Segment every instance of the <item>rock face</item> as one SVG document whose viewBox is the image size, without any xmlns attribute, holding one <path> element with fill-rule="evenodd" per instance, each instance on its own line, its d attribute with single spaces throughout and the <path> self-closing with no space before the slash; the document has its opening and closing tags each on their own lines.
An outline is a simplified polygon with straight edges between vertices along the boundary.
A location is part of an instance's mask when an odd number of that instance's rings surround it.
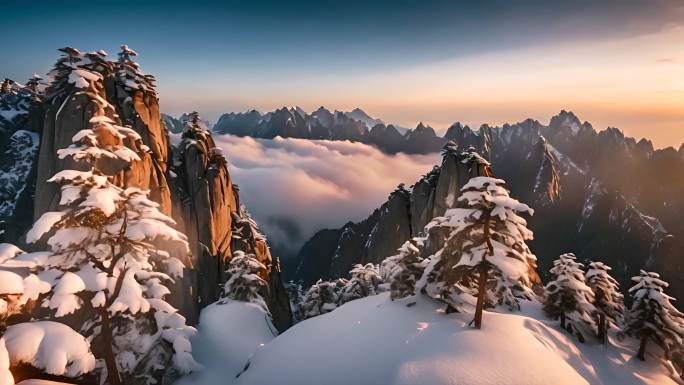
<svg viewBox="0 0 684 385">
<path fill-rule="evenodd" d="M 181 141 L 173 150 L 173 159 L 171 183 L 173 187 L 173 214 L 181 229 L 187 236 L 192 249 L 193 258 L 189 263 L 187 274 L 189 280 L 197 283 L 197 290 L 180 297 L 187 302 L 177 304 L 193 316 L 193 322 L 199 314 L 198 310 L 216 301 L 222 293 L 222 285 L 228 278 L 225 273 L 234 252 L 241 251 L 255 255 L 268 270 L 262 272 L 262 277 L 269 281 L 269 293 L 267 301 L 277 329 L 283 331 L 293 324 L 287 295 L 281 279 L 279 262 L 271 256 L 266 240 L 249 214 L 240 204 L 238 186 L 233 184 L 228 169 L 228 163 L 220 148 L 216 147 L 213 138 L 197 114 L 193 112 L 187 116 Z"/>
<path fill-rule="evenodd" d="M 65 148 L 72 142 L 72 137 L 81 130 L 95 127 L 102 119 L 112 124 L 129 126 L 141 138 L 110 138 L 114 141 L 123 141 L 139 157 L 128 164 L 119 164 L 108 159 L 106 164 L 98 165 L 120 187 L 138 187 L 150 191 L 150 197 L 159 204 L 162 211 L 175 219 L 179 229 L 188 236 L 192 254 L 183 258 L 186 266 L 183 279 L 176 280 L 169 302 L 178 307 L 191 325 L 197 322 L 201 308 L 218 299 L 226 278 L 225 267 L 237 249 L 254 254 L 268 268 L 261 274 L 269 281 L 270 289 L 267 301 L 279 330 L 284 330 L 292 324 L 289 301 L 280 276 L 279 263 L 272 258 L 266 241 L 247 212 L 240 204 L 238 190 L 231 180 L 226 159 L 215 145 L 207 126 L 195 113 L 186 115 L 177 120 L 161 117 L 153 76 L 144 74 L 132 58 L 138 54 L 123 45 L 117 61 L 109 61 L 104 51 L 84 53 L 69 47 L 59 50 L 64 54 L 58 60 L 50 74 L 52 80 L 44 95 L 35 78 L 25 86 L 6 81 L 0 93 L 0 142 L 5 162 L 0 167 L 0 179 L 8 182 L 0 187 L 0 196 L 6 198 L 0 206 L 0 219 L 9 231 L 2 235 L 7 241 L 17 244 L 31 224 L 31 219 L 55 208 L 60 195 L 56 187 L 46 180 L 62 169 L 82 169 L 78 161 L 60 159 L 56 151 Z M 181 141 L 177 147 L 170 146 L 166 122 L 173 124 L 182 123 L 184 128 Z M 18 223 L 18 217 L 24 218 L 25 224 Z M 35 200 L 32 199 L 35 184 Z"/>
<path fill-rule="evenodd" d="M 191 274 L 197 274 L 198 290 L 191 295 L 195 296 L 187 306 L 198 306 L 197 309 L 188 308 L 188 313 L 196 313 L 201 308 L 217 300 L 221 292 L 221 283 L 225 281 L 224 271 L 231 256 L 231 239 L 232 213 L 238 209 L 232 183 L 227 167 L 227 162 L 220 150 L 216 147 L 211 135 L 194 121 L 187 125 L 180 142 L 173 154 L 172 181 L 174 202 L 173 215 L 179 227 L 187 236 L 194 259 L 187 263 Z"/>
<path fill-rule="evenodd" d="M 48 178 L 65 168 L 67 160 L 59 159 L 57 150 L 67 147 L 76 133 L 89 127 L 92 117 L 103 115 L 118 125 L 129 124 L 143 139 L 137 152 L 141 159 L 128 168 L 113 166 L 111 175 L 119 174 L 120 184 L 125 187 L 139 187 L 150 191 L 151 197 L 158 203 L 165 214 L 171 214 L 170 192 L 166 179 L 166 160 L 168 156 L 168 133 L 161 123 L 157 97 L 152 76 L 142 74 L 136 64 L 129 59 L 136 54 L 125 47 L 117 62 L 107 61 L 105 52 L 83 53 L 71 48 L 61 50 L 66 54 L 60 58 L 51 72 L 53 80 L 45 96 L 45 114 L 41 137 L 36 186 L 34 215 L 36 219 L 45 212 L 56 208 L 59 195 L 55 185 L 47 182 Z M 84 88 L 78 79 L 94 82 L 94 87 Z"/>
<path fill-rule="evenodd" d="M 684 164 L 680 152 L 674 149 L 654 150 L 648 141 L 626 138 L 618 129 L 609 129 L 598 133 L 587 123 L 581 123 L 573 113 L 563 111 L 546 126 L 531 119 L 516 124 L 499 127 L 482 126 L 477 132 L 456 122 L 444 136 L 456 143 L 445 148 L 442 165 L 428 172 L 409 189 L 410 211 L 395 209 L 387 211 L 393 196 L 367 219 L 357 224 L 349 223 L 339 230 L 322 230 L 306 243 L 298 255 L 299 263 L 295 278 L 310 283 L 319 277 L 332 279 L 346 274 L 350 264 L 378 260 L 393 254 L 396 248 L 408 238 L 404 223 L 409 222 L 412 236 L 434 217 L 441 215 L 454 204 L 461 186 L 472 176 L 493 174 L 507 181 L 513 196 L 535 208 L 535 215 L 529 219 L 529 225 L 536 235 L 530 246 L 537 256 L 540 275 L 545 279 L 552 262 L 561 252 L 572 252 L 584 260 L 599 260 L 610 264 L 623 287 L 630 287 L 629 278 L 643 268 L 658 271 L 672 283 L 671 290 L 675 296 L 684 296 L 684 285 L 679 278 L 684 271 L 681 255 L 684 250 L 683 203 L 677 197 L 684 195 Z M 478 167 L 465 167 L 459 157 L 466 154 L 476 158 Z M 396 233 L 382 233 L 382 228 L 399 229 Z M 382 247 L 368 248 L 381 241 L 388 243 Z M 335 263 L 342 256 L 344 264 Z M 384 216 L 390 223 L 379 220 Z"/>
<path fill-rule="evenodd" d="M 184 128 L 184 123 L 177 119 L 169 115 L 161 113 L 161 118 L 163 124 L 164 124 L 169 132 L 177 134 L 183 132 Z"/>
<path fill-rule="evenodd" d="M 36 74 L 25 86 L 5 78 L 0 87 L 0 241 L 13 240 L 18 239 L 32 225 L 32 206 L 37 157 L 39 146 L 39 133 L 42 121 L 32 121 L 32 117 L 41 114 L 42 85 L 39 78 Z"/>
</svg>

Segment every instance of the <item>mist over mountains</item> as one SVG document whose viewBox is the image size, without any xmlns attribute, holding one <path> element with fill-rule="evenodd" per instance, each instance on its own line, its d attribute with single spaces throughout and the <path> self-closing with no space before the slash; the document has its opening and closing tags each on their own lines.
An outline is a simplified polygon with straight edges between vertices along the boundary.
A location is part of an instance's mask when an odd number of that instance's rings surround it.
<svg viewBox="0 0 684 385">
<path fill-rule="evenodd" d="M 478 131 L 456 123 L 444 135 L 451 140 L 444 150 L 442 164 L 426 173 L 407 189 L 400 188 L 391 193 L 388 199 L 363 221 L 346 223 L 342 228 L 321 230 L 305 244 L 298 256 L 298 268 L 294 277 L 309 282 L 320 276 L 332 279 L 344 275 L 354 263 L 377 262 L 393 254 L 404 241 L 418 235 L 424 225 L 454 205 L 460 189 L 470 177 L 478 175 L 478 167 L 469 166 L 472 154 L 478 154 L 477 159 L 490 164 L 495 175 L 507 181 L 512 192 L 533 207 L 537 213 L 529 220 L 536 237 L 531 244 L 539 259 L 540 274 L 544 275 L 557 255 L 570 250 L 585 260 L 601 260 L 613 266 L 622 284 L 628 286 L 630 277 L 643 268 L 655 269 L 673 281 L 682 274 L 682 264 L 684 207 L 679 197 L 684 193 L 684 155 L 682 149 L 654 150 L 650 142 L 626 137 L 616 127 L 597 132 L 588 122 L 581 122 L 572 112 L 562 111 L 546 125 L 531 119 L 515 124 L 498 127 L 482 126 Z M 684 295 L 684 286 L 673 282 L 673 292 Z"/>
<path fill-rule="evenodd" d="M 546 124 L 531 119 L 498 127 L 484 125 L 477 130 L 456 122 L 440 138 L 432 128 L 422 124 L 401 134 L 391 125 L 380 124 L 366 114 L 355 114 L 364 122 L 339 111 L 332 113 L 323 108 L 308 114 L 298 108 L 283 108 L 267 114 L 256 112 L 224 114 L 213 128 L 214 132 L 222 132 L 259 138 L 276 138 L 274 142 L 267 139 L 260 143 L 285 143 L 281 138 L 319 138 L 314 141 L 327 147 L 334 143 L 369 144 L 386 153 L 381 162 L 396 165 L 393 169 L 403 169 L 400 163 L 394 163 L 392 154 L 404 152 L 437 155 L 450 140 L 463 152 L 471 146 L 490 162 L 496 175 L 507 180 L 514 194 L 534 203 L 538 213 L 531 222 L 537 236 L 533 244 L 542 258 L 541 265 L 544 269 L 558 253 L 570 250 L 584 258 L 602 258 L 620 268 L 624 280 L 642 268 L 667 265 L 671 277 L 676 277 L 683 265 L 678 254 L 682 248 L 684 207 L 677 197 L 684 193 L 684 146 L 656 150 L 648 139 L 635 140 L 612 127 L 599 132 L 571 112 L 562 111 Z M 373 250 L 371 233 L 379 228 L 395 229 L 415 213 L 397 214 L 397 210 L 389 210 L 391 219 L 380 217 L 390 207 L 414 207 L 416 188 L 435 181 L 440 172 L 423 167 L 424 177 L 413 183 L 409 175 L 398 177 L 394 181 L 413 185 L 406 204 L 397 204 L 394 194 L 374 212 L 369 209 L 367 220 L 354 209 L 339 216 L 333 214 L 326 217 L 327 222 L 355 220 L 339 228 L 327 225 L 304 245 L 297 258 L 286 262 L 288 276 L 310 283 L 319 277 L 333 278 L 344 275 L 353 263 L 379 261 L 394 252 L 409 235 L 417 235 L 407 230 L 404 237 L 387 234 L 375 235 L 385 245 Z M 292 224 L 309 222 L 307 210 L 298 210 L 278 219 L 281 229 L 296 229 L 299 236 L 308 232 Z M 338 190 L 361 191 L 373 181 L 383 180 L 382 185 L 387 186 L 392 178 L 369 178 L 347 179 L 344 183 L 335 182 Z M 368 195 L 357 193 L 344 199 L 369 208 L 368 202 L 383 196 L 379 192 L 367 201 Z M 413 223 L 412 229 L 419 229 L 433 217 L 441 215 L 442 208 L 426 214 L 421 223 Z M 277 241 L 275 248 L 282 256 L 291 256 L 292 252 L 280 247 Z M 425 199 L 439 199 L 424 191 Z M 260 204 L 256 201 L 250 205 L 257 208 Z M 386 188 L 385 195 L 395 189 Z"/>
<path fill-rule="evenodd" d="M 388 193 L 400 182 L 409 184 L 440 161 L 439 153 L 423 154 L 386 154 L 372 146 L 357 142 L 343 141 L 313 140 L 289 138 L 261 139 L 214 134 L 216 142 L 229 156 L 231 174 L 239 184 L 242 192 L 242 200 L 268 237 L 270 246 L 283 258 L 283 262 L 296 255 L 303 243 L 321 228 L 338 226 L 348 220 L 360 220 L 386 198 Z"/>
</svg>

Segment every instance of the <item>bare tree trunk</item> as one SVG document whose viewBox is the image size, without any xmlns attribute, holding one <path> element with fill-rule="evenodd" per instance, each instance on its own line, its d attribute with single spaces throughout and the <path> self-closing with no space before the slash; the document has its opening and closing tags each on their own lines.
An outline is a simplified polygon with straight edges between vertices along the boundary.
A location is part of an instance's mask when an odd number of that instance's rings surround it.
<svg viewBox="0 0 684 385">
<path fill-rule="evenodd" d="M 561 312 L 560 317 L 560 323 L 562 328 L 567 330 L 566 327 L 566 317 L 564 312 Z"/>
<path fill-rule="evenodd" d="M 578 339 L 580 343 L 584 343 L 585 341 L 585 339 L 582 333 L 578 330 L 576 330 L 576 332 Z"/>
<path fill-rule="evenodd" d="M 598 336 L 599 340 L 604 344 L 608 343 L 607 342 L 607 328 L 605 315 L 603 313 L 599 313 Z"/>
<path fill-rule="evenodd" d="M 481 263 L 479 270 L 478 294 L 477 303 L 474 321 L 476 329 L 481 329 L 483 311 L 486 288 L 488 269 L 487 263 Z"/>
<path fill-rule="evenodd" d="M 113 339 L 111 326 L 109 322 L 109 316 L 107 308 L 103 307 L 100 309 L 101 321 L 101 332 L 103 339 L 103 347 L 102 345 L 104 359 L 107 369 L 107 376 L 109 385 L 120 385 L 122 384 L 116 363 L 113 348 Z"/>
<path fill-rule="evenodd" d="M 476 329 L 481 329 L 483 308 L 486 290 L 487 278 L 489 267 L 486 258 L 486 253 L 479 265 L 478 296 L 474 321 Z M 493 255 L 493 246 L 490 237 L 490 225 L 491 211 L 486 211 L 484 218 L 484 236 L 488 249 L 489 255 Z"/>
<path fill-rule="evenodd" d="M 636 356 L 639 360 L 644 361 L 645 361 L 645 354 L 648 337 L 648 335 L 644 335 L 641 339 L 639 350 Z"/>
</svg>

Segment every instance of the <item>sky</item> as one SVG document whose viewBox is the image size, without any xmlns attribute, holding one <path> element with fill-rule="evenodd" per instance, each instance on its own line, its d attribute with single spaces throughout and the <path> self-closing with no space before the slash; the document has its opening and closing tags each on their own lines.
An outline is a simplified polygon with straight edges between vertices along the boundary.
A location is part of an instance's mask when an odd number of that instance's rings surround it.
<svg viewBox="0 0 684 385">
<path fill-rule="evenodd" d="M 283 106 L 298 105 L 309 111 L 323 105 L 331 109 L 349 110 L 358 107 L 386 121 L 413 128 L 421 120 L 442 131 L 456 120 L 475 126 L 520 121 L 529 117 L 545 122 L 563 108 L 570 110 L 599 129 L 614 125 L 632 136 L 650 138 L 658 148 L 684 142 L 684 1 L 675 0 L 480 1 L 476 2 L 387 0 L 377 1 L 189 1 L 0 1 L 3 16 L 0 25 L 0 75 L 21 81 L 33 73 L 46 73 L 58 55 L 57 48 L 68 45 L 84 50 L 104 49 L 113 55 L 123 42 L 139 52 L 142 69 L 157 76 L 162 110 L 175 116 L 194 109 L 212 121 L 225 112 L 255 108 L 265 112 Z"/>
</svg>

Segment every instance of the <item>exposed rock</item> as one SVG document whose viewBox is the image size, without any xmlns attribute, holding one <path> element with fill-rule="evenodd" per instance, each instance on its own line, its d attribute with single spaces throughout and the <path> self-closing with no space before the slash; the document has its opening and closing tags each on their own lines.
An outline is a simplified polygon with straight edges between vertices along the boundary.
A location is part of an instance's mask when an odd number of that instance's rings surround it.
<svg viewBox="0 0 684 385">
<path fill-rule="evenodd" d="M 151 151 L 151 166 L 148 180 L 139 181 L 141 187 L 149 189 L 151 198 L 161 205 L 160 210 L 167 215 L 171 215 L 171 193 L 166 179 L 167 163 L 169 147 L 168 131 L 162 123 L 159 108 L 159 102 L 154 82 L 154 76 L 143 74 L 138 64 L 130 58 L 137 56 L 136 52 L 123 45 L 116 64 L 114 80 L 105 79 L 109 101 L 117 108 L 117 112 L 123 124 L 132 127 L 142 138 L 143 142 Z M 109 86 L 113 82 L 113 87 Z"/>
<path fill-rule="evenodd" d="M 394 253 L 401 245 L 400 240 L 410 238 L 413 234 L 411 226 L 410 196 L 410 192 L 405 189 L 404 185 L 400 185 L 397 189 L 391 193 L 386 202 L 380 207 L 378 216 L 364 247 L 364 254 L 362 259 L 362 263 L 378 263 L 383 260 L 386 256 Z M 349 271 L 352 265 L 344 266 L 345 271 Z"/>
<path fill-rule="evenodd" d="M 39 144 L 39 137 L 38 132 L 42 124 L 42 119 L 32 120 L 42 112 L 42 86 L 39 76 L 34 75 L 25 86 L 5 78 L 0 87 L 0 240 L 17 240 L 32 225 L 32 219 L 34 184 Z"/>
<path fill-rule="evenodd" d="M 227 167 L 227 161 L 215 144 L 209 132 L 199 126 L 196 112 L 194 118 L 188 121 L 181 141 L 174 152 L 171 183 L 173 187 L 174 199 L 173 215 L 178 224 L 179 229 L 187 235 L 193 260 L 186 262 L 190 275 L 196 275 L 197 290 L 190 294 L 194 297 L 187 303 L 179 304 L 193 321 L 197 319 L 199 309 L 217 300 L 220 294 L 221 285 L 225 280 L 224 273 L 231 256 L 232 213 L 238 209 L 233 187 Z"/>
<path fill-rule="evenodd" d="M 390 153 L 395 153 L 403 150 L 405 143 L 405 137 L 392 125 L 385 126 L 384 124 L 375 124 L 370 131 L 368 135 L 368 139 L 370 143 L 375 145 L 384 151 Z"/>
<path fill-rule="evenodd" d="M 183 132 L 185 126 L 183 122 L 169 115 L 161 113 L 161 118 L 162 122 L 168 131 L 172 133 L 178 134 Z"/>
<path fill-rule="evenodd" d="M 231 113 L 222 115 L 213 128 L 213 131 L 220 134 L 231 134 L 241 136 L 246 136 L 250 134 L 250 130 L 257 125 L 262 118 L 261 114 L 257 110 L 252 110 L 245 113 Z"/>
<path fill-rule="evenodd" d="M 442 138 L 437 136 L 433 128 L 425 125 L 421 122 L 414 130 L 407 131 L 405 135 L 405 146 L 404 151 L 408 153 L 429 153 L 438 151 L 439 149 L 443 147 L 446 141 Z"/>
<path fill-rule="evenodd" d="M 204 127 L 197 113 L 192 112 L 186 122 L 186 128 L 182 135 L 182 140 L 174 150 L 171 182 L 174 189 L 174 207 L 173 212 L 181 230 L 188 236 L 194 260 L 189 261 L 190 270 L 188 275 L 197 281 L 197 290 L 191 293 L 194 299 L 177 305 L 184 307 L 192 320 L 197 319 L 199 309 L 217 300 L 220 296 L 222 285 L 227 280 L 226 269 L 234 252 L 239 251 L 254 255 L 268 270 L 262 272 L 262 278 L 268 280 L 271 288 L 267 301 L 275 323 L 280 330 L 284 330 L 291 325 L 292 314 L 285 310 L 285 304 L 289 307 L 289 301 L 280 276 L 279 263 L 273 261 L 265 238 L 247 212 L 240 204 L 238 187 L 232 183 L 228 169 L 228 163 L 220 149 L 216 147 L 210 132 Z M 274 272 L 271 267 L 275 264 L 278 270 Z"/>
<path fill-rule="evenodd" d="M 57 157 L 57 150 L 67 147 L 76 133 L 92 126 L 91 118 L 102 116 L 120 126 L 123 118 L 142 138 L 142 143 L 128 143 L 141 159 L 130 164 L 112 165 L 109 175 L 116 176 L 116 183 L 123 187 L 139 187 L 150 191 L 152 198 L 160 204 L 163 213 L 171 214 L 170 192 L 165 177 L 168 146 L 167 134 L 160 121 L 158 102 L 151 78 L 138 72 L 133 74 L 139 78 L 131 79 L 129 67 L 137 68 L 126 61 L 117 63 L 107 61 L 105 52 L 82 53 L 77 50 L 68 48 L 61 51 L 65 53 L 57 62 L 51 73 L 53 80 L 47 91 L 44 124 L 42 129 L 36 185 L 34 218 L 56 208 L 59 195 L 56 186 L 45 181 L 57 172 L 66 168 L 70 160 Z"/>
<path fill-rule="evenodd" d="M 283 332 L 293 325 L 293 314 L 290 303 L 288 292 L 283 283 L 279 259 L 277 257 L 273 259 L 270 269 L 269 280 L 269 293 L 267 305 L 272 316 L 274 325 L 279 332 Z"/>
</svg>

